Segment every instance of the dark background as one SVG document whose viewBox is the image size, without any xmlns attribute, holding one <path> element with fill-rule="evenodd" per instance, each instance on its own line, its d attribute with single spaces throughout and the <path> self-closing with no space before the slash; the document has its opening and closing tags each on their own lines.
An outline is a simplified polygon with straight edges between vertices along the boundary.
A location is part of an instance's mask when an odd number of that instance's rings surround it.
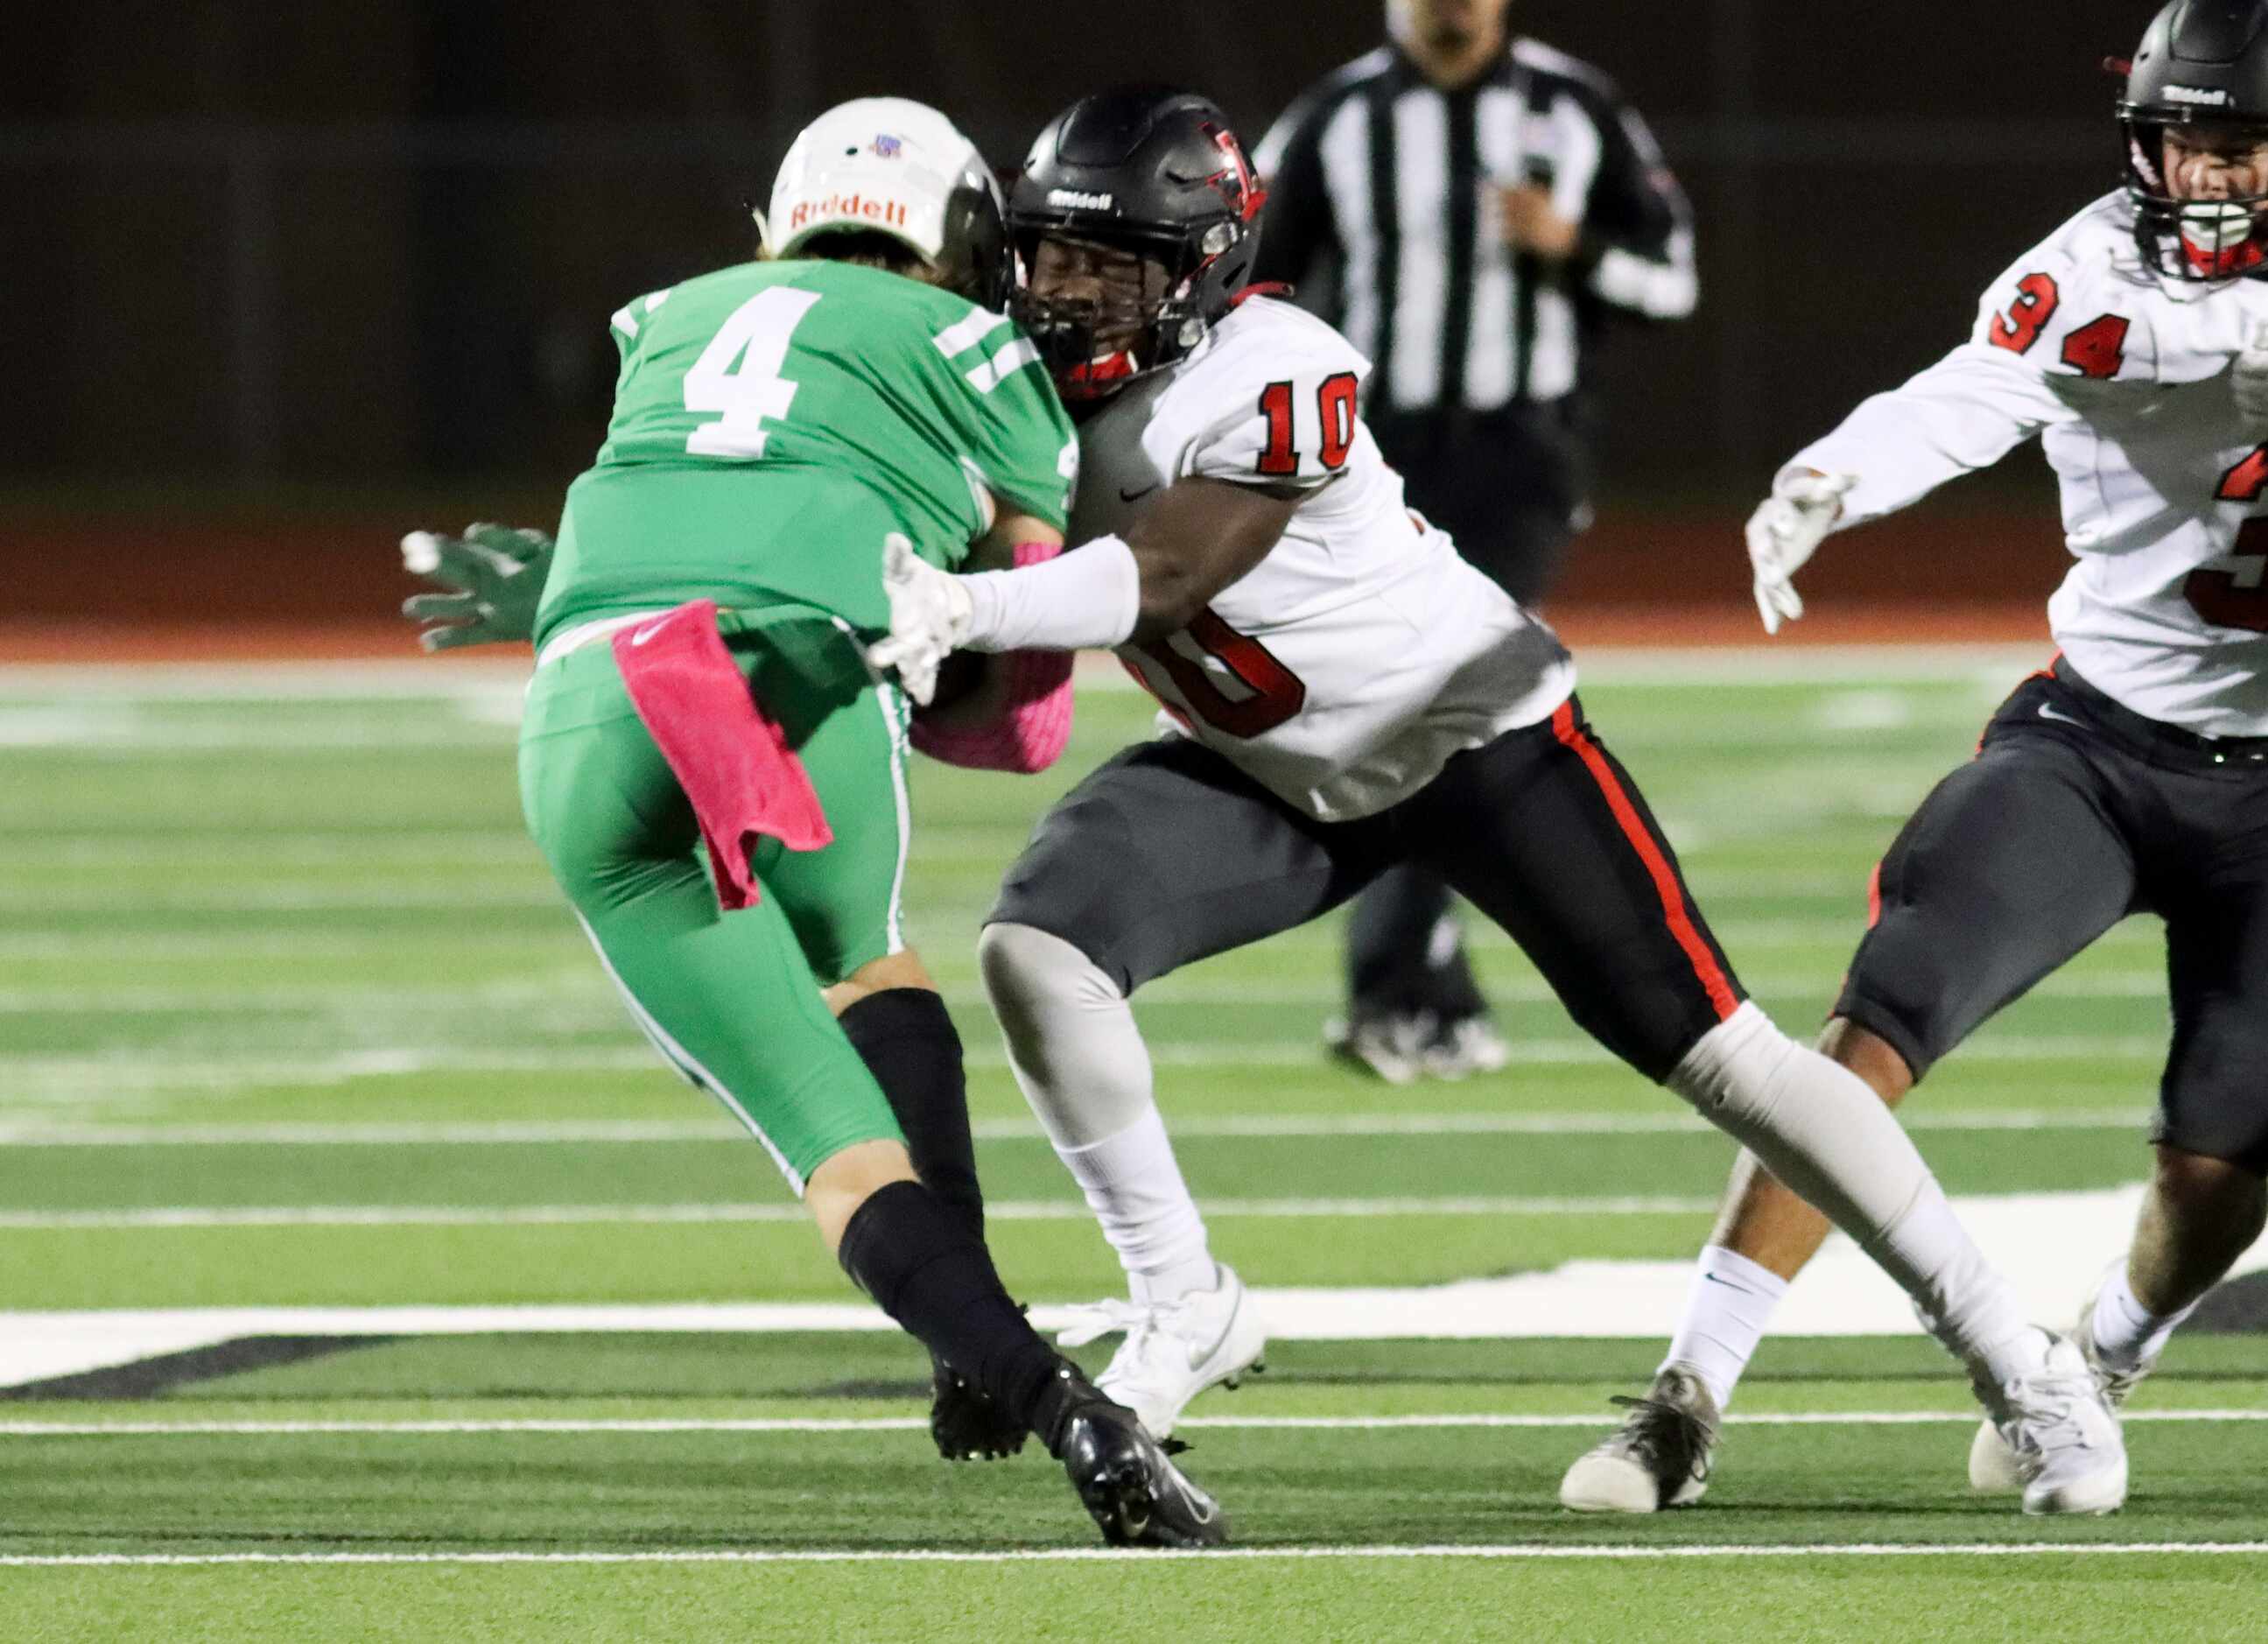
<svg viewBox="0 0 2268 1644">
<path fill-rule="evenodd" d="M 748 254 L 743 197 L 760 197 L 793 129 L 841 98 L 890 92 L 939 104 L 1004 163 L 1061 104 L 1115 80 L 1180 80 L 1217 98 L 1252 143 L 1301 87 L 1383 38 L 1377 0 L 1262 5 L 1182 0 L 1080 5 L 1007 0 L 942 7 L 684 0 L 647 9 L 559 0 L 539 9 L 469 0 L 281 5 L 127 4 L 16 11 L 0 63 L 0 254 L 11 341 L 0 445 L 1 532 L 38 498 L 48 511 L 169 486 L 175 494 L 416 496 L 443 488 L 551 497 L 597 446 L 612 379 L 607 315 L 627 298 Z M 1514 0 L 1513 26 L 1607 69 L 1653 123 L 1697 208 L 1702 276 L 1700 315 L 1684 325 L 1619 331 L 1609 358 L 1609 503 L 1713 512 L 1753 496 L 1784 454 L 1963 335 L 1983 287 L 2026 247 L 2117 179 L 2106 54 L 2130 51 L 2150 12 L 2134 0 L 2018 0 L 1833 8 L 1802 0 Z M 2036 458 L 1970 490 L 2044 507 L 2051 493 Z"/>
</svg>

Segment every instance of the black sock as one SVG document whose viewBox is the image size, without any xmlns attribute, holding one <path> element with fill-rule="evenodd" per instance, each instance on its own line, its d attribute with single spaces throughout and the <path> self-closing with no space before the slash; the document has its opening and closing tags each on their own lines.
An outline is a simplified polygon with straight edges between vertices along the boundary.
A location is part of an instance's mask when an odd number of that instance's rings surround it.
<svg viewBox="0 0 2268 1644">
<path fill-rule="evenodd" d="M 976 1175 L 967 1100 L 961 1043 L 941 997 L 927 989 L 901 987 L 870 994 L 842 1013 L 838 1022 L 883 1091 L 908 1140 L 909 1155 L 917 1176 L 977 1238 L 983 1233 L 983 1198 Z"/>
<path fill-rule="evenodd" d="M 839 1244 L 838 1257 L 845 1271 L 887 1314 L 1007 1412 L 1053 1446 L 1061 1423 L 1060 1396 L 1051 1398 L 1059 1357 L 1034 1331 L 1004 1288 L 984 1245 L 921 1183 L 895 1181 L 871 1195 L 851 1216 Z"/>
</svg>

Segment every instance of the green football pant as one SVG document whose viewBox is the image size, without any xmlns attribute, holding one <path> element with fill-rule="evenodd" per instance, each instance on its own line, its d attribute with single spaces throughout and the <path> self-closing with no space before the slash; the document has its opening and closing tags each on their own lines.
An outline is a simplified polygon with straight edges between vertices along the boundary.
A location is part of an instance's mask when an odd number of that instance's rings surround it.
<svg viewBox="0 0 2268 1644">
<path fill-rule="evenodd" d="M 762 708 L 782 724 L 812 780 L 836 837 L 818 852 L 794 852 L 765 840 L 753 859 L 762 896 L 755 906 L 728 913 L 718 908 L 691 807 L 630 703 L 606 635 L 542 665 L 531 682 L 519 742 L 520 793 L 527 826 L 642 1029 L 681 1076 L 716 1096 L 765 1144 L 799 1195 L 813 1169 L 839 1150 L 864 1140 L 903 1139 L 886 1097 L 822 1001 L 821 989 L 902 946 L 898 910 L 909 824 L 905 784 L 906 715 L 901 694 L 872 680 L 852 638 L 822 611 L 784 607 L 723 615 L 719 629 Z"/>
</svg>

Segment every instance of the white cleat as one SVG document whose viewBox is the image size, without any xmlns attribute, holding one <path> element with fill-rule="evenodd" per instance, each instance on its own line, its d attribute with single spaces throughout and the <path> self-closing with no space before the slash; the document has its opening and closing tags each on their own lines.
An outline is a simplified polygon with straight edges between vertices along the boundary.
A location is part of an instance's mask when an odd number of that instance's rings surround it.
<svg viewBox="0 0 2268 1644">
<path fill-rule="evenodd" d="M 1189 1402 L 1214 1384 L 1235 1388 L 1247 1371 L 1264 1369 L 1265 1329 L 1236 1272 L 1226 1264 L 1217 1264 L 1218 1286 L 1159 1304 L 1110 1300 L 1079 1310 L 1086 1316 L 1057 1335 L 1059 1345 L 1079 1347 L 1115 1331 L 1125 1331 L 1125 1339 L 1094 1384 L 1114 1400 L 1135 1411 L 1153 1439 L 1167 1440 Z"/>
<path fill-rule="evenodd" d="M 2106 1268 L 2086 1296 L 2069 1338 L 2091 1369 L 2105 1402 L 2114 1412 L 2121 1409 L 2137 1385 L 2154 1369 L 2159 1357 L 2154 1353 L 2132 1368 L 2121 1371 L 2107 1368 L 2101 1360 L 2093 1327 L 2095 1307 L 2102 1286 L 2124 1263 L 2123 1256 Z M 1969 1474 L 1971 1490 L 1986 1493 L 2012 1493 L 2022 1488 L 2024 1482 L 2016 1456 L 1992 1421 L 1981 1422 L 1970 1454 Z"/>
<path fill-rule="evenodd" d="M 1473 1015 L 1442 1023 L 1425 1047 L 1421 1059 L 1423 1071 L 1427 1076 L 1454 1082 L 1476 1073 L 1491 1073 L 1503 1070 L 1510 1061 L 1510 1046 L 1485 1016 Z"/>
<path fill-rule="evenodd" d="M 2014 1483 L 2022 1487 L 2022 1509 L 2027 1515 L 2104 1515 L 2124 1505 L 2128 1485 L 2128 1463 L 2117 1412 L 2083 1353 L 2072 1340 L 2043 1329 L 2033 1332 L 2038 1358 L 2025 1374 L 1997 1387 L 1976 1382 L 1997 1435 L 2014 1463 Z M 1972 1445 L 1971 1481 L 1977 1483 L 1982 1444 Z"/>
<path fill-rule="evenodd" d="M 1630 1412 L 1619 1428 L 1571 1465 L 1559 1488 L 1562 1506 L 1578 1512 L 1645 1513 L 1697 1503 L 1707 1487 L 1710 1456 L 1722 1419 L 1712 1397 L 1697 1376 L 1675 1367 L 1661 1370 L 1645 1399 L 1616 1398 Z"/>
<path fill-rule="evenodd" d="M 1394 1086 L 1405 1086 L 1414 1082 L 1425 1070 L 1427 1047 L 1436 1028 L 1430 1012 L 1410 1014 L 1366 1015 L 1328 1019 L 1323 1028 L 1325 1045 L 1333 1056 Z"/>
</svg>

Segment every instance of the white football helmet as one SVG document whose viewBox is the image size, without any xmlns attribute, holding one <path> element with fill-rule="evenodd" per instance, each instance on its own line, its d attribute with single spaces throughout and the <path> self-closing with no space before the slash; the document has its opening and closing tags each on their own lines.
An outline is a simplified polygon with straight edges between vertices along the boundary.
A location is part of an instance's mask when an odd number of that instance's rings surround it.
<svg viewBox="0 0 2268 1644">
<path fill-rule="evenodd" d="M 972 143 L 939 110 L 909 100 L 870 97 L 840 104 L 808 124 L 796 138 L 776 175 L 768 213 L 756 213 L 766 256 L 795 257 L 814 236 L 829 232 L 862 231 L 885 234 L 910 248 L 945 276 L 940 283 L 989 308 L 1000 308 L 1013 287 L 1001 193 L 991 171 Z"/>
</svg>

